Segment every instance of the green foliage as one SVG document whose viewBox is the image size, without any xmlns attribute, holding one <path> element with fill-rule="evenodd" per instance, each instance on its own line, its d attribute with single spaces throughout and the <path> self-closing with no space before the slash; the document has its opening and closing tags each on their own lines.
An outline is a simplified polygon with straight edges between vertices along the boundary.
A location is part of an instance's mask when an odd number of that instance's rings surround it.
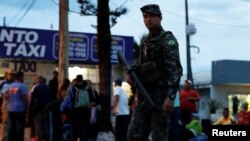
<svg viewBox="0 0 250 141">
<path fill-rule="evenodd" d="M 215 113 L 216 111 L 217 110 L 222 109 L 226 107 L 226 103 L 223 101 L 216 99 L 208 99 L 206 102 L 210 109 L 210 113 Z"/>
</svg>

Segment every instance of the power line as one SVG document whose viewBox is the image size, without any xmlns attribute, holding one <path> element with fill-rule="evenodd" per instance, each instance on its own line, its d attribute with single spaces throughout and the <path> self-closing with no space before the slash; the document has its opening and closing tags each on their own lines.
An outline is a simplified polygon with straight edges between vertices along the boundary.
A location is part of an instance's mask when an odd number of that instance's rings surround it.
<svg viewBox="0 0 250 141">
<path fill-rule="evenodd" d="M 206 21 L 197 19 L 196 17 L 196 19 L 188 17 L 190 18 L 188 19 L 192 19 L 194 21 L 201 22 L 199 23 L 204 23 L 212 25 L 221 26 L 233 27 L 244 28 L 250 28 L 250 25 L 240 25 L 232 24 L 228 24 L 213 22 Z M 176 16 L 184 18 L 186 17 L 183 15 L 178 14 L 164 9 L 162 9 L 162 11 L 166 11 L 165 12 L 170 14 Z M 140 0 L 141 2 L 145 4 L 150 4 L 144 1 L 144 0 Z"/>
<path fill-rule="evenodd" d="M 137 22 L 133 17 L 134 16 L 130 16 L 128 17 L 132 19 L 132 21 L 133 21 L 138 25 L 141 27 L 143 27 L 144 30 L 144 25 Z M 135 3 L 132 3 L 136 5 L 136 7 L 139 7 L 139 5 Z M 130 2 L 134 2 L 136 1 L 132 1 Z"/>
<path fill-rule="evenodd" d="M 191 20 L 199 22 L 202 23 L 204 23 L 212 25 L 221 26 L 235 27 L 242 28 L 249 28 L 250 26 L 250 25 L 241 25 L 231 24 L 227 24 L 212 22 L 206 21 L 197 19 L 196 17 L 196 19 L 189 17 L 189 19 L 193 19 Z M 164 9 L 161 10 L 165 11 L 170 14 L 173 15 L 180 17 L 183 17 L 184 19 L 185 16 L 178 14 L 177 14 L 173 12 L 168 11 Z"/>
<path fill-rule="evenodd" d="M 21 14 L 21 13 L 29 3 L 31 0 L 27 0 L 21 8 L 11 20 L 9 21 L 7 25 L 10 25 L 16 18 L 17 20 L 18 15 Z"/>
<path fill-rule="evenodd" d="M 206 21 L 201 20 L 197 19 L 194 19 L 194 21 L 199 21 L 197 22 L 204 23 L 213 25 L 222 26 L 232 27 L 243 28 L 250 28 L 250 25 L 243 25 L 229 24 L 218 23 Z M 192 17 L 191 19 L 193 19 Z"/>
<path fill-rule="evenodd" d="M 32 0 L 32 1 L 29 6 L 26 10 L 22 17 L 20 18 L 15 26 L 16 28 L 17 26 L 23 19 L 32 7 L 34 5 L 35 1 L 36 0 Z"/>
<path fill-rule="evenodd" d="M 120 8 L 124 6 L 128 1 L 129 0 L 125 0 L 118 8 Z"/>
<path fill-rule="evenodd" d="M 81 13 L 74 11 L 69 8 L 66 8 L 62 6 L 58 3 L 53 0 L 51 0 L 52 3 L 60 7 L 61 7 L 69 12 L 81 15 Z"/>
<path fill-rule="evenodd" d="M 119 8 L 116 9 L 122 8 L 128 1 L 129 0 L 125 0 L 120 6 L 117 5 L 119 4 L 117 4 L 111 0 L 111 4 L 112 3 Z"/>
</svg>

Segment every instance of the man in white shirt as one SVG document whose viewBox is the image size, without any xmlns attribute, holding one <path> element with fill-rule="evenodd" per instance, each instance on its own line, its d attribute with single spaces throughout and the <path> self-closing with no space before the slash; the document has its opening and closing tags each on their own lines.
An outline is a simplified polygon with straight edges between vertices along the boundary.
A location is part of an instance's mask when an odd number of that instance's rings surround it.
<svg viewBox="0 0 250 141">
<path fill-rule="evenodd" d="M 122 80 L 119 78 L 115 80 L 114 85 L 114 93 L 112 110 L 112 114 L 116 116 L 115 129 L 115 131 L 116 141 L 127 141 L 127 131 L 130 120 L 130 115 L 128 101 L 128 96 L 124 89 L 120 86 L 122 86 Z"/>
</svg>

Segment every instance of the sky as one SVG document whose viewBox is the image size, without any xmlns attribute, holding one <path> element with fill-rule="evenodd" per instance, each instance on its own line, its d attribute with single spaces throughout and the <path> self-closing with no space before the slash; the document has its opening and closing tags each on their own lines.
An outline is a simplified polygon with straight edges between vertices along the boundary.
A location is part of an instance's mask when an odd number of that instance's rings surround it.
<svg viewBox="0 0 250 141">
<path fill-rule="evenodd" d="M 193 76 L 196 83 L 210 79 L 212 61 L 225 60 L 241 60 L 250 61 L 250 0 L 188 0 L 188 5 L 189 23 L 195 25 L 197 32 L 190 37 L 190 45 L 199 47 L 200 51 L 199 54 L 196 49 L 191 48 L 191 60 Z M 116 35 L 129 36 L 133 36 L 135 41 L 139 43 L 142 36 L 148 32 L 144 25 L 140 9 L 143 5 L 155 3 L 159 5 L 163 15 L 162 25 L 165 30 L 173 32 L 179 43 L 180 56 L 185 77 L 187 67 L 186 66 L 186 43 L 185 20 L 185 0 L 110 0 L 110 9 L 113 10 L 118 7 L 123 6 L 128 9 L 127 14 L 120 16 L 117 20 L 117 24 L 111 28 L 111 34 Z M 4 17 L 5 19 L 6 26 L 28 28 L 59 30 L 59 0 L 1 0 L 0 7 L 0 25 L 3 25 Z M 69 9 L 73 12 L 69 12 L 69 31 L 74 32 L 96 33 L 96 29 L 90 25 L 96 25 L 97 20 L 95 16 L 83 16 L 79 14 L 80 9 L 77 0 L 69 0 L 70 5 Z M 97 2 L 97 0 L 92 0 L 93 4 Z"/>
</svg>

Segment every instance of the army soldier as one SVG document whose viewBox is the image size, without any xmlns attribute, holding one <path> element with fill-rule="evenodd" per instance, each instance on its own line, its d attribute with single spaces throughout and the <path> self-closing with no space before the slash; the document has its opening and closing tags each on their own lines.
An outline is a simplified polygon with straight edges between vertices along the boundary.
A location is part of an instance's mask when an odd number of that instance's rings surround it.
<svg viewBox="0 0 250 141">
<path fill-rule="evenodd" d="M 151 132 L 152 140 L 157 141 L 168 141 L 168 130 L 170 115 L 173 109 L 173 101 L 177 92 L 179 85 L 180 79 L 182 75 L 182 67 L 180 61 L 179 54 L 178 43 L 176 39 L 173 34 L 169 31 L 164 31 L 161 25 L 162 14 L 158 5 L 154 4 L 149 4 L 142 7 L 141 9 L 145 26 L 146 26 L 149 31 L 149 33 L 147 37 L 143 43 L 140 50 L 139 65 L 136 66 L 136 72 L 147 91 L 149 95 L 154 103 L 158 108 L 152 108 L 152 105 L 146 102 L 140 94 L 138 94 L 138 104 L 135 108 L 128 131 L 128 141 L 147 141 Z M 127 81 L 132 85 L 130 77 Z"/>
</svg>

